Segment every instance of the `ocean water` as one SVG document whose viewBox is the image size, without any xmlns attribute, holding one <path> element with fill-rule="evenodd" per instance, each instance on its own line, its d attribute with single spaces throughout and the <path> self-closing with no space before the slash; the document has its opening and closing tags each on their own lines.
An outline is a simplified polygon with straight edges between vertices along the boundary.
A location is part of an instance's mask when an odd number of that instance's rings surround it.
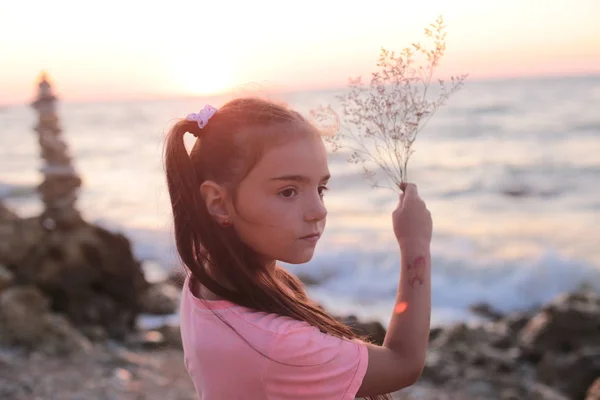
<svg viewBox="0 0 600 400">
<path fill-rule="evenodd" d="M 572 289 L 584 281 L 600 288 L 600 77 L 468 82 L 433 118 L 417 140 L 409 168 L 410 180 L 416 183 L 434 218 L 432 257 L 433 325 L 472 319 L 467 306 L 483 300 L 504 311 L 527 308 L 547 301 L 561 291 Z M 154 275 L 179 266 L 173 244 L 168 195 L 164 179 L 162 156 L 164 134 L 175 119 L 201 108 L 207 102 L 219 106 L 226 98 L 90 103 L 59 103 L 60 120 L 76 167 L 84 181 L 78 205 L 86 218 L 130 236 L 137 256 L 152 263 Z M 356 166 L 348 163 L 344 154 L 330 153 L 330 168 L 333 175 L 325 201 L 329 209 L 328 225 L 311 263 L 287 267 L 321 279 L 321 284 L 310 288 L 310 294 L 334 312 L 354 314 L 387 322 L 392 309 L 399 273 L 399 254 L 392 229 L 391 214 L 397 202 L 397 194 L 387 189 L 373 189 Z M 36 113 L 26 105 L 0 108 L 0 197 L 22 215 L 32 215 L 41 209 L 34 187 L 41 181 L 39 151 L 35 131 Z M 336 91 L 308 91 L 270 97 L 287 102 L 304 114 L 317 105 L 333 102 Z"/>
</svg>

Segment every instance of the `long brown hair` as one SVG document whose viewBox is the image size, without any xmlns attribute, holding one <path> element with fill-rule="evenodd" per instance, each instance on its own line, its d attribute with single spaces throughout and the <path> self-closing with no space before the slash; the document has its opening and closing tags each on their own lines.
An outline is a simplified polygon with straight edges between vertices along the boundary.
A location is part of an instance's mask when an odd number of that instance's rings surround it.
<svg viewBox="0 0 600 400">
<path fill-rule="evenodd" d="M 167 135 L 165 152 L 166 175 L 173 213 L 175 240 L 179 255 L 194 279 L 216 295 L 239 305 L 260 311 L 277 314 L 306 322 L 323 332 L 342 338 L 358 338 L 351 329 L 328 314 L 314 302 L 309 299 L 300 280 L 284 269 L 278 267 L 273 270 L 265 267 L 258 255 L 238 237 L 234 229 L 225 229 L 213 219 L 200 195 L 200 185 L 208 179 L 225 186 L 232 194 L 235 203 L 236 186 L 243 180 L 258 161 L 268 145 L 290 139 L 295 132 L 316 129 L 298 113 L 282 105 L 256 98 L 242 98 L 228 102 L 217 111 L 202 130 L 195 122 L 183 119 L 177 122 Z M 189 155 L 184 144 L 184 135 L 189 132 L 198 138 Z M 224 286 L 210 274 L 210 270 L 218 270 L 228 287 Z M 374 399 L 390 398 L 386 396 L 378 396 Z"/>
</svg>

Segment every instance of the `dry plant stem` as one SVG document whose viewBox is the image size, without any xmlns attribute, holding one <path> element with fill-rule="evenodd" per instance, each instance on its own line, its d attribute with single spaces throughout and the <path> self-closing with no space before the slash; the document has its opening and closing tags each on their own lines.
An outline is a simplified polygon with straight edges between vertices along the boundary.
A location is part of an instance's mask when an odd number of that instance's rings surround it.
<svg viewBox="0 0 600 400">
<path fill-rule="evenodd" d="M 372 167 L 376 167 L 383 172 L 387 182 L 386 186 L 398 192 L 401 184 L 407 181 L 408 162 L 414 151 L 412 147 L 419 132 L 421 132 L 436 111 L 456 91 L 461 88 L 467 75 L 453 76 L 449 86 L 442 80 L 438 80 L 440 92 L 434 100 L 428 100 L 434 72 L 445 52 L 446 47 L 445 40 L 446 36 L 443 18 L 439 18 L 425 30 L 425 36 L 433 43 L 430 48 L 417 43 L 397 53 L 382 49 L 377 63 L 378 71 L 373 73 L 369 85 L 363 84 L 361 77 L 349 79 L 349 92 L 336 97 L 341 105 L 341 118 L 331 106 L 322 106 L 310 111 L 314 121 L 330 134 L 326 136 L 334 151 L 344 148 L 350 150 L 349 162 L 356 164 L 361 163 L 366 177 L 373 181 L 373 187 L 380 187 Z M 426 60 L 425 66 L 415 67 L 417 54 Z"/>
</svg>

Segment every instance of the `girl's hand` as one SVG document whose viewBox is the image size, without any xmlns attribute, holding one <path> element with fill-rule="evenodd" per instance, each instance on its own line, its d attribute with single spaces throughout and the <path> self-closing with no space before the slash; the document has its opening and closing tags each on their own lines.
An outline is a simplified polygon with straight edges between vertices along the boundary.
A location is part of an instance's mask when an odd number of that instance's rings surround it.
<svg viewBox="0 0 600 400">
<path fill-rule="evenodd" d="M 394 231 L 401 250 L 405 251 L 416 248 L 416 249 L 429 248 L 432 236 L 432 217 L 424 202 L 419 196 L 416 185 L 403 183 L 400 188 L 405 192 L 401 194 L 399 204 L 392 214 Z"/>
</svg>

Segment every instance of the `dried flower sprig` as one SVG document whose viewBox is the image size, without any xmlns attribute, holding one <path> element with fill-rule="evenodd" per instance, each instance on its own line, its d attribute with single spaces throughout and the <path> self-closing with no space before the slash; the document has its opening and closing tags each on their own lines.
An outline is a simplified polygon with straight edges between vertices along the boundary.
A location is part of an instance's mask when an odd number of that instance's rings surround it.
<svg viewBox="0 0 600 400">
<path fill-rule="evenodd" d="M 440 91 L 434 100 L 428 100 L 433 73 L 446 49 L 446 35 L 443 17 L 440 16 L 435 22 L 425 29 L 425 37 L 434 43 L 431 48 L 415 43 L 398 53 L 382 49 L 377 63 L 378 71 L 372 73 L 370 85 L 363 84 L 361 77 L 349 79 L 349 92 L 336 96 L 341 105 L 341 118 L 330 105 L 317 107 L 310 112 L 312 118 L 323 131 L 329 133 L 324 136 L 335 151 L 347 147 L 351 152 L 348 161 L 355 164 L 361 163 L 366 177 L 372 181 L 374 187 L 382 187 L 376 180 L 376 173 L 369 167 L 373 164 L 380 168 L 386 177 L 390 188 L 400 192 L 400 184 L 407 181 L 407 163 L 414 151 L 412 147 L 418 134 L 422 130 L 438 108 L 455 92 L 461 88 L 468 75 L 451 76 L 449 86 L 442 79 L 438 80 Z M 415 55 L 425 56 L 426 66 L 415 67 Z"/>
</svg>

